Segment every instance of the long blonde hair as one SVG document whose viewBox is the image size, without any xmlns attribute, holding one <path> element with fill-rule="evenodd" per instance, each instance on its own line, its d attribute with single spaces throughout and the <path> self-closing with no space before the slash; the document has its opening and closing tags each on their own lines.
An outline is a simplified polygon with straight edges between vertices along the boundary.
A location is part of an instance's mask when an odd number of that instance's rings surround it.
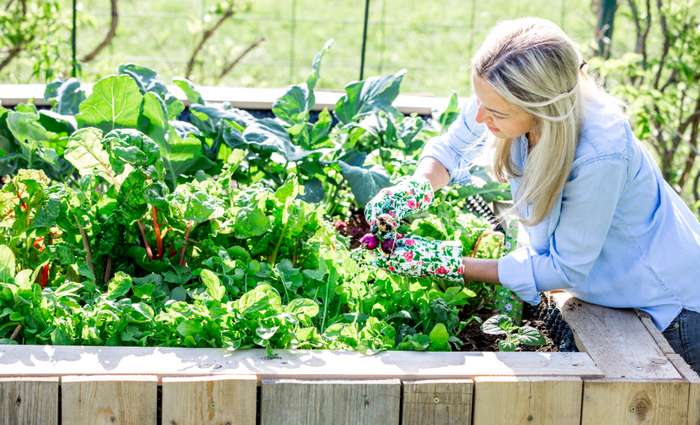
<svg viewBox="0 0 700 425">
<path fill-rule="evenodd" d="M 553 207 L 568 178 L 575 155 L 582 117 L 582 100 L 584 89 L 590 83 L 581 71 L 582 57 L 572 40 L 557 26 L 551 22 L 537 18 L 522 18 L 503 22 L 494 27 L 472 60 L 472 72 L 489 83 L 506 101 L 521 108 L 534 117 L 539 138 L 536 147 L 529 152 L 524 170 L 517 169 L 511 160 L 511 149 L 514 139 L 501 139 L 496 145 L 493 168 L 498 181 L 506 181 L 509 176 L 523 176 L 522 182 L 513 206 L 502 215 L 515 212 L 524 224 L 534 225 L 542 221 Z M 517 214 L 517 207 L 525 203 L 532 203 L 534 210 L 528 219 Z"/>
</svg>

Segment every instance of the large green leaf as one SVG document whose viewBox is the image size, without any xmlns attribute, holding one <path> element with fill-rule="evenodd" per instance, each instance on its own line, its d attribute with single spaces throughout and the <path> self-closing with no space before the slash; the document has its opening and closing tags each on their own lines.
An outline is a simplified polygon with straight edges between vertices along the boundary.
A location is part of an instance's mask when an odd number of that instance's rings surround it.
<svg viewBox="0 0 700 425">
<path fill-rule="evenodd" d="M 58 113 L 64 115 L 74 115 L 78 113 L 80 104 L 87 98 L 85 92 L 81 87 L 81 83 L 74 77 L 64 81 L 60 80 L 55 81 L 46 85 L 44 96 L 45 99 L 53 104 L 53 110 Z"/>
<path fill-rule="evenodd" d="M 319 305 L 314 301 L 310 299 L 306 298 L 297 298 L 292 300 L 286 305 L 286 311 L 298 317 L 302 321 L 310 319 L 318 315 L 319 311 Z"/>
<path fill-rule="evenodd" d="M 517 338 L 520 343 L 525 345 L 532 346 L 536 346 L 543 345 L 545 342 L 543 335 L 536 329 L 530 326 L 523 326 L 518 329 L 518 334 Z"/>
<path fill-rule="evenodd" d="M 495 315 L 486 320 L 481 326 L 482 332 L 493 335 L 505 335 L 511 330 L 513 326 L 512 319 L 505 315 Z"/>
<path fill-rule="evenodd" d="M 136 168 L 145 168 L 152 165 L 158 164 L 161 160 L 160 149 L 157 143 L 146 135 L 139 131 L 134 129 L 116 129 L 111 131 L 104 137 L 103 144 L 110 147 L 110 157 L 111 163 L 117 173 L 121 173 L 124 169 L 125 164 L 129 164 Z"/>
<path fill-rule="evenodd" d="M 307 79 L 307 90 L 306 111 L 311 110 L 315 104 L 315 97 L 314 93 L 315 87 L 320 77 L 320 68 L 322 59 L 326 52 L 330 49 L 334 42 L 334 39 L 329 39 L 318 53 L 314 57 L 312 64 L 312 69 Z"/>
<path fill-rule="evenodd" d="M 63 156 L 77 169 L 81 176 L 95 175 L 100 176 L 112 184 L 117 185 L 115 178 L 115 174 L 110 165 L 109 153 L 103 148 L 102 141 L 103 132 L 99 129 L 90 127 L 77 130 L 70 138 L 66 149 Z"/>
<path fill-rule="evenodd" d="M 16 264 L 14 255 L 11 249 L 5 245 L 0 245 L 0 282 L 14 282 Z"/>
<path fill-rule="evenodd" d="M 179 185 L 170 198 L 171 210 L 183 220 L 197 224 L 201 223 L 208 220 L 217 218 L 222 216 L 224 212 L 224 205 L 223 201 L 220 197 L 211 195 L 204 191 L 188 185 Z"/>
<path fill-rule="evenodd" d="M 168 91 L 167 87 L 157 78 L 157 73 L 151 69 L 140 65 L 130 64 L 124 64 L 119 66 L 118 70 L 119 74 L 127 75 L 133 78 L 137 83 L 142 94 L 151 93 L 157 94 L 163 101 L 168 119 L 176 119 L 184 109 L 184 104 Z"/>
<path fill-rule="evenodd" d="M 204 105 L 205 102 L 200 92 L 196 88 L 192 82 L 187 79 L 183 78 L 173 78 L 173 83 L 182 90 L 191 104 L 200 104 Z"/>
<path fill-rule="evenodd" d="M 280 153 L 287 161 L 298 161 L 318 151 L 307 151 L 293 144 L 286 129 L 277 121 L 273 119 L 266 118 L 257 121 L 246 128 L 243 134 L 246 143 L 253 145 L 263 150 L 267 150 Z"/>
<path fill-rule="evenodd" d="M 39 122 L 46 130 L 56 134 L 69 135 L 73 133 L 77 128 L 77 123 L 75 119 L 72 115 L 62 115 L 62 114 L 47 110 L 39 110 Z"/>
<path fill-rule="evenodd" d="M 255 122 L 255 118 L 247 112 L 236 108 L 227 109 L 217 106 L 206 106 L 198 104 L 190 105 L 191 116 L 190 121 L 206 135 L 214 135 L 218 134 L 222 123 L 230 123 L 239 129 L 243 129 L 250 124 Z"/>
<path fill-rule="evenodd" d="M 200 274 L 200 277 L 206 289 L 207 294 L 215 301 L 221 301 L 226 292 L 225 288 L 221 283 L 218 276 L 212 271 L 207 269 L 203 269 Z"/>
<path fill-rule="evenodd" d="M 456 120 L 460 113 L 458 102 L 458 98 L 456 93 L 452 93 L 448 103 L 447 107 L 440 115 L 438 121 L 441 127 L 441 131 L 444 133 L 452 123 Z"/>
<path fill-rule="evenodd" d="M 429 335 L 430 341 L 430 349 L 433 351 L 450 351 L 449 340 L 449 334 L 444 324 L 439 323 L 434 326 Z"/>
<path fill-rule="evenodd" d="M 391 182 L 389 177 L 381 167 L 377 166 L 370 168 L 355 166 L 348 164 L 343 161 L 338 162 L 341 172 L 347 180 L 359 206 L 363 206 L 383 188 L 390 186 Z"/>
<path fill-rule="evenodd" d="M 397 114 L 397 112 L 391 105 L 399 93 L 400 86 L 402 79 L 406 72 L 402 70 L 392 75 L 376 77 L 372 77 L 366 80 L 352 82 L 345 87 L 346 94 L 337 101 L 335 107 L 335 115 L 342 124 L 346 124 L 357 120 L 369 113 L 379 110 L 392 114 Z"/>
<path fill-rule="evenodd" d="M 283 96 L 276 100 L 272 107 L 272 111 L 276 117 L 291 125 L 296 123 L 303 122 L 307 119 L 308 110 L 306 109 L 307 99 L 307 91 L 299 85 L 290 86 Z"/>
<path fill-rule="evenodd" d="M 147 211 L 148 207 L 146 199 L 147 182 L 147 177 L 143 171 L 137 169 L 130 172 L 121 186 L 118 196 L 118 201 L 120 206 L 119 211 L 126 224 L 131 225 L 142 218 Z"/>
<path fill-rule="evenodd" d="M 76 117 L 79 127 L 96 127 L 106 132 L 110 131 L 116 128 L 137 128 L 140 108 L 143 97 L 135 80 L 128 76 L 121 76 L 109 76 L 100 80 L 94 85 L 92 93 L 87 99 L 80 104 L 80 112 Z"/>
<path fill-rule="evenodd" d="M 22 112 L 10 111 L 7 117 L 7 125 L 11 133 L 19 142 L 37 147 L 49 144 L 57 138 L 56 134 L 46 130 L 40 123 L 38 114 L 29 112 Z"/>
<path fill-rule="evenodd" d="M 162 146 L 166 146 L 166 136 L 169 124 L 168 121 L 168 115 L 165 104 L 162 99 L 158 94 L 151 92 L 147 92 L 144 96 L 142 106 L 141 115 L 138 126 L 141 131 L 149 136 L 156 141 Z"/>
<path fill-rule="evenodd" d="M 133 284 L 132 277 L 122 271 L 115 273 L 114 277 L 108 282 L 107 298 L 111 300 L 115 300 L 119 298 L 124 297 L 131 289 Z"/>
<path fill-rule="evenodd" d="M 260 236 L 269 230 L 271 226 L 268 218 L 264 212 L 256 206 L 246 206 L 237 211 L 235 225 L 235 236 L 242 239 Z"/>
</svg>

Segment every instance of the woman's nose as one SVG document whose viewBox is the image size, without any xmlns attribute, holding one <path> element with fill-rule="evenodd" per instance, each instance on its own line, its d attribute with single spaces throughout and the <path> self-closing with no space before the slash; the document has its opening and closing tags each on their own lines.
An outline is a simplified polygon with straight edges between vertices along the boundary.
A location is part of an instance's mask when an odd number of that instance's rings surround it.
<svg viewBox="0 0 700 425">
<path fill-rule="evenodd" d="M 479 105 L 475 119 L 477 123 L 484 123 L 486 119 L 486 113 L 484 109 L 481 105 Z"/>
</svg>

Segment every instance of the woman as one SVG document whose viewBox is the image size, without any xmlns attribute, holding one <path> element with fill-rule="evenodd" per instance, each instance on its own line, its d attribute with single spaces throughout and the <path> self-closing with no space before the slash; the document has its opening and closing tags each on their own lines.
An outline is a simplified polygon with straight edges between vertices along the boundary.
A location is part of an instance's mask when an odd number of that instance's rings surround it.
<svg viewBox="0 0 700 425">
<path fill-rule="evenodd" d="M 499 283 L 529 303 L 538 304 L 540 290 L 565 289 L 584 301 L 611 307 L 636 308 L 647 312 L 678 353 L 697 371 L 700 366 L 700 222 L 666 182 L 646 149 L 636 140 L 616 100 L 599 89 L 582 69 L 582 57 L 573 43 L 559 27 L 542 19 L 525 18 L 502 23 L 494 28 L 473 59 L 472 78 L 474 95 L 446 133 L 426 145 L 414 175 L 393 187 L 382 190 L 366 207 L 366 217 L 376 232 L 391 232 L 402 217 L 429 206 L 435 191 L 449 183 L 469 182 L 469 163 L 489 140 L 495 144 L 494 172 L 499 180 L 511 183 L 514 205 L 508 213 L 515 213 L 527 230 L 530 245 L 519 248 L 496 261 L 463 257 L 458 243 L 406 237 L 396 240 L 394 252 L 381 258 L 381 265 L 393 272 L 414 275 L 438 274 L 450 279 Z"/>
</svg>

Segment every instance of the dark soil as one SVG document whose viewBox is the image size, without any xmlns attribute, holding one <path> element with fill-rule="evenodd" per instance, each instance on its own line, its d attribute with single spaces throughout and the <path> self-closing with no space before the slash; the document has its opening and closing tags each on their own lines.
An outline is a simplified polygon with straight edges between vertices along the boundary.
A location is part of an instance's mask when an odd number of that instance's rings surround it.
<svg viewBox="0 0 700 425">
<path fill-rule="evenodd" d="M 558 313 L 558 309 L 543 296 L 540 304 L 537 307 L 524 303 L 522 326 L 531 326 L 538 330 L 545 338 L 545 344 L 537 347 L 527 346 L 520 346 L 516 351 L 544 352 L 575 351 L 571 346 L 572 342 L 568 326 Z M 461 351 L 498 351 L 498 341 L 501 337 L 482 332 L 479 325 L 475 323 L 464 330 L 460 336 L 464 344 Z M 483 322 L 492 316 L 492 312 L 476 312 Z"/>
</svg>

